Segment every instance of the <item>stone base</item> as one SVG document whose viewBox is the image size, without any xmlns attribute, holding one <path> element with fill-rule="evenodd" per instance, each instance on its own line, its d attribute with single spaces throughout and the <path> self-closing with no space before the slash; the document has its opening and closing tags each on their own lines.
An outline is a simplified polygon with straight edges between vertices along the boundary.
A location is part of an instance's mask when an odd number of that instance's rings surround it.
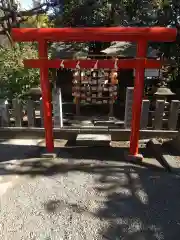
<svg viewBox="0 0 180 240">
<path fill-rule="evenodd" d="M 147 143 L 147 147 L 150 152 L 153 153 L 158 162 L 169 172 L 171 172 L 172 171 L 171 166 L 171 161 L 173 161 L 173 157 L 172 156 L 165 153 L 164 155 L 164 150 L 162 146 L 162 142 L 161 144 L 157 139 L 152 139 Z"/>
<path fill-rule="evenodd" d="M 139 154 L 135 155 L 132 155 L 128 153 L 125 153 L 124 156 L 125 156 L 125 160 L 129 162 L 136 163 L 142 163 L 143 157 L 143 155 Z"/>
<path fill-rule="evenodd" d="M 110 146 L 111 138 L 111 136 L 107 134 L 78 134 L 77 138 L 76 139 L 76 145 L 81 146 Z"/>
<path fill-rule="evenodd" d="M 57 154 L 55 153 L 41 153 L 41 158 L 49 158 L 53 159 L 57 157 Z"/>
</svg>

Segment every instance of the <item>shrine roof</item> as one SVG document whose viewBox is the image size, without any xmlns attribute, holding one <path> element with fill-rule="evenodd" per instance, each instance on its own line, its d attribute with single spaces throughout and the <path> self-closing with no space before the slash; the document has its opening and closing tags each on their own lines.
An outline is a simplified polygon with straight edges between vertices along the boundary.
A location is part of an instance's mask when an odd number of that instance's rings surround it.
<svg viewBox="0 0 180 240">
<path fill-rule="evenodd" d="M 89 49 L 86 43 L 54 43 L 53 45 L 52 43 L 53 53 L 53 58 L 70 59 L 81 58 L 87 58 L 89 55 Z M 136 56 L 136 44 L 129 42 L 112 42 L 110 47 L 106 48 L 100 52 L 106 56 L 117 56 L 125 58 L 125 57 L 130 58 L 132 58 Z M 157 58 L 158 56 L 158 50 L 154 49 L 151 47 L 149 47 L 147 53 L 147 57 L 152 58 Z"/>
</svg>

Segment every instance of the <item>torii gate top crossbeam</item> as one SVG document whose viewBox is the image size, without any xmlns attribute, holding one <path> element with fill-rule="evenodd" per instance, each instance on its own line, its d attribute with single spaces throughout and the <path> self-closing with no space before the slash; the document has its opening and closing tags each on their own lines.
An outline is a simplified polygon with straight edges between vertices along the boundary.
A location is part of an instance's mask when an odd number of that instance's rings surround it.
<svg viewBox="0 0 180 240">
<path fill-rule="evenodd" d="M 78 42 L 101 41 L 106 42 L 115 41 L 126 41 L 135 42 L 141 40 L 149 41 L 166 42 L 170 42 L 176 40 L 177 31 L 175 28 L 155 27 L 151 28 L 145 27 L 146 28 L 140 27 L 111 27 L 107 28 L 101 27 L 103 28 L 39 28 L 41 29 L 35 28 L 17 28 L 12 29 L 12 36 L 13 40 L 19 42 L 24 41 L 39 41 L 44 40 L 53 42 L 62 41 L 74 41 Z"/>
</svg>

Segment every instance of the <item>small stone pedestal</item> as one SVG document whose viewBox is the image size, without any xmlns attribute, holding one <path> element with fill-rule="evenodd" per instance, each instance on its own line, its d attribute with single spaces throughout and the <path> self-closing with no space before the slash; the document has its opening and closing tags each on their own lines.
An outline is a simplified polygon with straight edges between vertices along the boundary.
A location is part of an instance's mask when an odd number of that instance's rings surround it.
<svg viewBox="0 0 180 240">
<path fill-rule="evenodd" d="M 57 153 L 53 153 L 55 152 L 51 153 L 50 153 L 45 152 L 41 153 L 41 158 L 44 158 L 53 159 L 57 157 Z"/>
<path fill-rule="evenodd" d="M 134 155 L 132 155 L 128 153 L 125 153 L 124 156 L 126 161 L 130 162 L 131 163 L 142 163 L 143 157 L 144 156 L 140 154 Z"/>
<path fill-rule="evenodd" d="M 110 146 L 111 138 L 112 137 L 108 134 L 78 134 L 76 140 L 76 145 L 81 146 L 95 146 L 99 147 L 104 146 Z"/>
</svg>

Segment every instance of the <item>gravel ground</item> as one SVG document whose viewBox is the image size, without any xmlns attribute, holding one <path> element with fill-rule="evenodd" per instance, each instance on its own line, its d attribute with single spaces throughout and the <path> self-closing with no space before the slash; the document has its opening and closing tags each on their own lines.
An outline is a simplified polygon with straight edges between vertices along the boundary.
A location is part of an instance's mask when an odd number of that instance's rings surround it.
<svg viewBox="0 0 180 240">
<path fill-rule="evenodd" d="M 22 165 L 4 169 L 4 174 L 15 174 L 21 176 L 15 185 L 4 194 L 0 199 L 0 239 L 5 240 L 100 240 L 165 240 L 179 240 L 180 228 L 180 216 L 179 212 L 180 206 L 180 177 L 163 171 L 162 169 L 153 169 L 121 162 L 92 160 L 83 159 L 78 160 L 68 156 L 70 159 L 58 159 L 55 163 L 51 160 L 39 160 L 20 161 Z"/>
</svg>

